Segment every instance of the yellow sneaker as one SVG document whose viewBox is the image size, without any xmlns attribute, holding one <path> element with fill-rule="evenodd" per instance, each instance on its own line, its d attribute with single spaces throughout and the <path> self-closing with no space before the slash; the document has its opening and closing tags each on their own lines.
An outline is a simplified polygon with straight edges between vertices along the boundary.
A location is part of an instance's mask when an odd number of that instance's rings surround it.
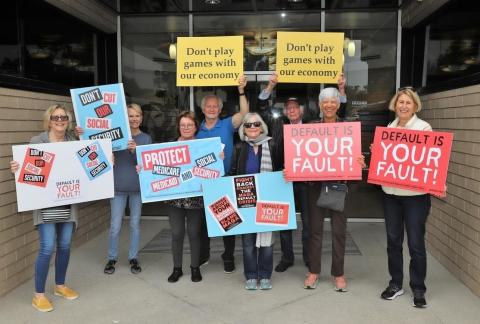
<svg viewBox="0 0 480 324">
<path fill-rule="evenodd" d="M 79 294 L 66 286 L 58 287 L 57 285 L 54 289 L 54 295 L 62 297 L 69 300 L 73 300 L 78 298 L 79 296 Z"/>
<path fill-rule="evenodd" d="M 53 310 L 53 307 L 51 303 L 48 299 L 48 298 L 44 296 L 40 296 L 40 297 L 35 296 L 32 301 L 32 306 L 41 312 L 49 312 Z"/>
</svg>

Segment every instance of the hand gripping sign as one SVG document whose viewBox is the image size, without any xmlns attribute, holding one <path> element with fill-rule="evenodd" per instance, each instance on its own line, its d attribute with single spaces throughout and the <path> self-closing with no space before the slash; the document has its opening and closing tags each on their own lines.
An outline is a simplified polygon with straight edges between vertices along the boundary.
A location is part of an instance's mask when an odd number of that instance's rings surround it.
<svg viewBox="0 0 480 324">
<path fill-rule="evenodd" d="M 292 182 L 285 182 L 281 172 L 266 172 L 257 174 L 243 175 L 205 180 L 203 182 L 203 196 L 209 237 L 262 232 L 276 231 L 296 228 L 296 222 Z"/>
<path fill-rule="evenodd" d="M 360 122 L 343 122 L 341 123 L 317 123 L 294 125 L 284 125 L 284 139 L 285 169 L 286 179 L 292 181 L 338 180 L 348 180 L 361 179 L 362 168 L 356 160 L 361 155 L 360 128 Z"/>
<path fill-rule="evenodd" d="M 434 194 L 438 196 L 445 196 L 446 190 L 445 186 L 450 155 L 453 138 L 453 134 L 445 132 L 418 131 L 394 128 L 376 127 L 368 178 L 369 183 Z"/>
<path fill-rule="evenodd" d="M 140 182 L 142 202 L 151 202 L 198 196 L 202 196 L 201 179 L 218 178 L 224 174 L 223 163 L 219 156 L 222 149 L 219 137 L 205 139 L 136 146 L 137 160 L 141 166 L 140 177 Z"/>
<path fill-rule="evenodd" d="M 83 139 L 110 139 L 112 142 L 113 151 L 123 150 L 127 148 L 128 141 L 131 137 L 124 92 L 122 83 L 117 84 L 113 84 L 74 89 L 70 89 L 76 120 L 79 126 L 84 130 L 84 134 L 80 136 Z"/>
<path fill-rule="evenodd" d="M 13 159 L 21 164 L 21 169 L 15 173 L 18 211 L 24 211 L 71 204 L 113 197 L 113 172 L 111 162 L 107 157 L 112 155 L 110 140 L 98 140 L 94 141 L 77 141 L 50 143 L 20 145 L 12 146 Z"/>
</svg>

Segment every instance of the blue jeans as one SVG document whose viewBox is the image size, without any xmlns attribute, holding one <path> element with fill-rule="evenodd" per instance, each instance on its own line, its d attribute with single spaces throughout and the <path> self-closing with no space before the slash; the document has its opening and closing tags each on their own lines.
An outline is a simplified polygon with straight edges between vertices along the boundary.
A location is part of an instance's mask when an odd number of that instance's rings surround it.
<svg viewBox="0 0 480 324">
<path fill-rule="evenodd" d="M 127 199 L 128 197 L 130 213 L 130 235 L 129 260 L 137 258 L 140 236 L 140 227 L 139 227 L 142 205 L 140 192 L 115 192 L 114 197 L 110 200 L 111 208 L 111 222 L 109 234 L 108 260 L 118 260 L 118 248 L 119 234 L 121 229 L 123 216 L 124 216 Z"/>
<path fill-rule="evenodd" d="M 47 223 L 38 225 L 37 227 L 39 234 L 39 250 L 35 265 L 35 292 L 40 293 L 45 293 L 45 285 L 48 273 L 51 256 L 55 250 L 56 245 L 55 270 L 55 283 L 62 286 L 65 282 L 66 273 L 69 261 L 70 253 L 70 247 L 74 224 L 73 222 L 63 222 L 61 223 Z"/>
<path fill-rule="evenodd" d="M 309 263 L 308 248 L 309 222 L 308 217 L 309 213 L 308 194 L 308 188 L 305 182 L 294 182 L 293 185 L 296 208 L 301 214 L 302 224 L 302 248 L 303 260 L 305 263 Z M 284 230 L 279 233 L 280 237 L 281 249 L 282 253 L 281 260 L 286 263 L 294 263 L 293 240 L 293 230 Z"/>
<path fill-rule="evenodd" d="M 409 267 L 410 279 L 410 286 L 412 290 L 425 292 L 426 288 L 425 283 L 427 264 L 426 250 L 424 237 L 425 233 L 425 226 L 430 209 L 431 204 L 430 195 L 400 196 L 384 194 L 384 210 L 387 239 L 388 266 L 391 277 L 390 283 L 402 288 L 403 280 L 403 254 L 402 250 L 404 237 L 404 229 L 406 229 L 409 250 L 411 259 Z"/>
<path fill-rule="evenodd" d="M 254 233 L 242 235 L 243 250 L 244 266 L 244 272 L 246 279 L 270 279 L 272 274 L 273 266 L 273 246 L 256 248 L 256 244 L 255 246 L 257 233 Z"/>
</svg>

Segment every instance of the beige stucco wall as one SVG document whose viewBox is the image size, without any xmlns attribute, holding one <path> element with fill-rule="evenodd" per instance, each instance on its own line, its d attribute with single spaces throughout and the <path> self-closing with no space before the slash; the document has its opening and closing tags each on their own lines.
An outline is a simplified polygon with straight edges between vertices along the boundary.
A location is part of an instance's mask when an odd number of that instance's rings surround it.
<svg viewBox="0 0 480 324">
<path fill-rule="evenodd" d="M 428 220 L 427 233 L 428 250 L 447 268 L 475 293 L 480 296 L 480 85 L 476 85 L 458 89 L 426 95 L 421 98 L 425 108 L 420 114 L 422 118 L 429 122 L 435 130 L 454 132 L 454 139 L 447 180 L 447 195 L 445 199 L 433 199 L 431 213 Z"/>
<path fill-rule="evenodd" d="M 9 162 L 12 158 L 11 146 L 17 144 L 23 144 L 29 141 L 31 137 L 42 131 L 42 114 L 47 107 L 54 103 L 61 103 L 71 108 L 71 102 L 70 97 L 42 94 L 25 91 L 0 88 L 0 296 L 6 293 L 32 277 L 34 270 L 34 264 L 38 248 L 38 235 L 33 225 L 31 212 L 18 213 L 17 210 L 14 178 L 9 169 Z M 87 241 L 105 230 L 109 223 L 110 210 L 107 200 L 81 204 L 78 230 L 75 234 L 73 244 L 77 246 Z"/>
</svg>

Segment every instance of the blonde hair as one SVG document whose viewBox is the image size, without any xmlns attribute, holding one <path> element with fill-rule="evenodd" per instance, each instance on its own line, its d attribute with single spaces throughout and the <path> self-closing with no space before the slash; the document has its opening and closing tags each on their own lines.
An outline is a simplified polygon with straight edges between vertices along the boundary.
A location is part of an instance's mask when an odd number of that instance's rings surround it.
<svg viewBox="0 0 480 324">
<path fill-rule="evenodd" d="M 135 103 L 131 103 L 127 105 L 127 109 L 132 109 L 138 113 L 142 116 L 143 116 L 143 112 L 141 107 L 139 107 L 141 106 Z"/>
<path fill-rule="evenodd" d="M 268 135 L 268 128 L 266 124 L 259 114 L 257 113 L 247 113 L 244 117 L 240 126 L 238 130 L 238 134 L 241 140 L 245 142 L 244 124 L 247 122 L 254 122 L 257 121 L 261 123 L 261 127 L 262 133 L 265 133 L 265 135 Z M 255 121 L 253 121 L 249 119 L 253 119 L 254 116 L 255 117 Z"/>
<path fill-rule="evenodd" d="M 64 106 L 60 104 L 55 104 L 50 106 L 46 109 L 46 110 L 43 115 L 43 126 L 44 130 L 49 131 L 50 129 L 50 118 L 57 109 L 62 109 L 68 117 L 68 124 L 67 131 L 70 131 L 72 128 L 72 123 L 73 119 L 71 111 Z"/>
<path fill-rule="evenodd" d="M 413 89 L 408 88 L 404 88 L 402 89 L 397 91 L 397 92 L 392 98 L 389 103 L 389 107 L 388 105 L 389 110 L 394 111 L 399 97 L 401 95 L 406 95 L 411 99 L 412 99 L 414 103 L 416 106 L 416 112 L 420 112 L 422 108 L 422 104 L 420 99 L 418 95 Z"/>
</svg>

